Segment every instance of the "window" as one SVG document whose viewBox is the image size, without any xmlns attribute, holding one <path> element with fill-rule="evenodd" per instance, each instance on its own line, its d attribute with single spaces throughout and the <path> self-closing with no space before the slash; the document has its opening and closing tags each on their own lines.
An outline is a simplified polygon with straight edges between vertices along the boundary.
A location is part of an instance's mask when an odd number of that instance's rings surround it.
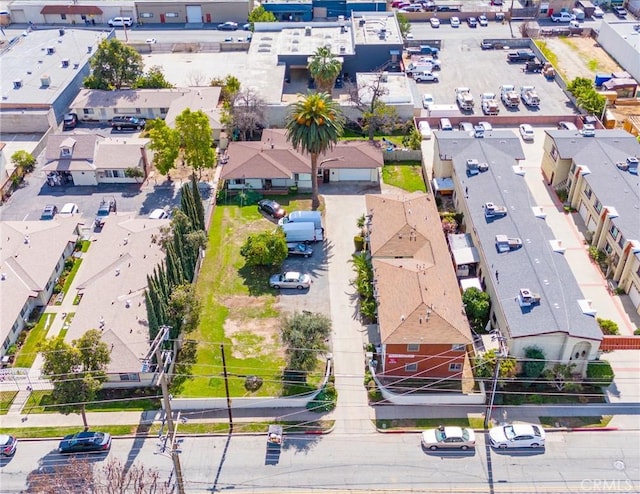
<svg viewBox="0 0 640 494">
<path fill-rule="evenodd" d="M 612 225 L 609 231 L 614 240 L 617 239 L 619 232 L 615 225 Z"/>
<path fill-rule="evenodd" d="M 600 213 L 602 209 L 602 205 L 599 200 L 596 200 L 595 204 L 594 202 L 594 207 L 597 212 Z"/>
<path fill-rule="evenodd" d="M 623 248 L 625 241 L 625 239 L 623 235 L 620 235 L 620 238 L 618 240 L 618 245 L 622 248 Z"/>
<path fill-rule="evenodd" d="M 143 12 L 145 13 L 141 13 L 140 16 L 142 18 L 153 18 L 154 14 L 150 12 Z"/>
<path fill-rule="evenodd" d="M 83 114 L 86 115 L 92 115 L 94 114 L 94 110 L 91 108 L 87 108 L 83 109 Z"/>
<path fill-rule="evenodd" d="M 465 349 L 465 344 L 453 344 L 452 347 L 452 351 L 464 351 Z"/>
<path fill-rule="evenodd" d="M 136 373 L 121 373 L 120 376 L 120 381 L 140 381 L 139 375 Z"/>
<path fill-rule="evenodd" d="M 297 173 L 294 173 L 294 181 L 297 182 L 300 180 L 299 175 L 301 174 Z"/>
<path fill-rule="evenodd" d="M 460 363 L 451 363 L 449 366 L 449 371 L 452 372 L 457 371 L 461 371 L 462 369 L 462 364 Z"/>
<path fill-rule="evenodd" d="M 317 175 L 318 177 L 322 177 L 323 175 L 323 170 L 322 168 L 318 168 L 317 171 Z"/>
<path fill-rule="evenodd" d="M 177 18 L 179 17 L 179 13 L 173 12 L 167 12 L 166 14 L 165 12 L 165 17 L 170 18 Z"/>
<path fill-rule="evenodd" d="M 61 20 L 66 20 L 67 18 L 66 14 L 60 14 L 61 18 Z"/>
<path fill-rule="evenodd" d="M 409 363 L 411 364 L 406 364 L 404 369 L 406 373 L 407 372 L 416 372 L 417 370 L 417 363 Z"/>
<path fill-rule="evenodd" d="M 87 20 L 87 16 L 83 14 L 81 16 L 81 20 L 85 21 Z"/>
<path fill-rule="evenodd" d="M 604 250 L 607 254 L 611 254 L 612 250 L 612 249 L 611 245 L 607 242 L 605 245 Z"/>
<path fill-rule="evenodd" d="M 585 195 L 589 198 L 591 198 L 592 194 L 592 192 L 588 185 L 586 185 L 584 191 Z"/>
<path fill-rule="evenodd" d="M 567 182 L 566 189 L 568 191 L 572 190 L 571 189 L 572 180 L 571 182 L 570 178 Z"/>
<path fill-rule="evenodd" d="M 160 108 L 160 113 L 163 114 L 167 114 L 168 112 L 168 108 Z"/>
<path fill-rule="evenodd" d="M 232 180 L 233 184 L 238 185 L 244 185 L 246 182 L 244 178 L 239 178 L 241 179 L 236 179 Z"/>
<path fill-rule="evenodd" d="M 558 151 L 555 145 L 554 145 L 551 150 L 551 158 L 555 161 L 557 160 L 558 156 Z"/>
<path fill-rule="evenodd" d="M 418 344 L 408 344 L 407 347 L 407 351 L 410 352 L 415 352 L 419 351 L 420 345 Z"/>
<path fill-rule="evenodd" d="M 67 147 L 63 147 L 61 150 L 61 156 L 68 157 L 72 155 L 72 151 L 71 148 Z"/>
</svg>

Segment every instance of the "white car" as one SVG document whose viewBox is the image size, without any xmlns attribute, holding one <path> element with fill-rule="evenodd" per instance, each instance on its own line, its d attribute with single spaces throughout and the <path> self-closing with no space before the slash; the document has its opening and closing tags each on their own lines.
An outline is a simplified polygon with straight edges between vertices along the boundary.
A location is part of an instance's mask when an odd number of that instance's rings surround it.
<svg viewBox="0 0 640 494">
<path fill-rule="evenodd" d="M 521 136 L 523 140 L 528 141 L 533 141 L 534 139 L 534 130 L 532 126 L 528 124 L 521 124 L 519 127 L 519 131 Z"/>
<path fill-rule="evenodd" d="M 418 125 L 418 129 L 421 135 L 422 140 L 427 140 L 431 139 L 432 135 L 432 131 L 428 122 L 426 121 L 420 121 Z"/>
<path fill-rule="evenodd" d="M 282 288 L 295 288 L 299 290 L 310 287 L 311 283 L 311 279 L 309 274 L 305 274 L 298 272 L 284 272 L 284 273 L 272 275 L 269 282 L 271 288 L 281 289 Z"/>
<path fill-rule="evenodd" d="M 161 208 L 157 208 L 152 211 L 149 215 L 149 219 L 165 219 L 170 217 L 169 213 L 165 210 Z"/>
<path fill-rule="evenodd" d="M 488 132 L 493 130 L 492 125 L 488 122 L 486 122 L 482 121 L 484 122 L 479 122 L 478 125 L 482 127 L 485 132 Z"/>
<path fill-rule="evenodd" d="M 601 18 L 604 16 L 604 12 L 600 7 L 596 6 L 592 14 L 592 17 L 595 18 Z"/>
<path fill-rule="evenodd" d="M 595 126 L 592 124 L 584 124 L 582 130 L 581 129 L 581 134 L 586 137 L 591 137 L 595 136 Z"/>
<path fill-rule="evenodd" d="M 79 213 L 79 209 L 76 203 L 67 203 L 59 210 L 58 215 L 67 217 L 68 216 L 72 216 Z"/>
<path fill-rule="evenodd" d="M 450 26 L 456 28 L 460 26 L 460 19 L 457 17 L 451 17 L 450 20 Z"/>
<path fill-rule="evenodd" d="M 422 100 L 423 108 L 428 109 L 434 104 L 434 98 L 432 94 L 425 93 L 424 95 L 423 93 Z"/>
<path fill-rule="evenodd" d="M 115 17 L 113 18 L 108 20 L 108 25 L 112 27 L 131 27 L 133 23 L 133 22 L 132 18 L 128 17 Z"/>
<path fill-rule="evenodd" d="M 478 21 L 480 26 L 484 27 L 488 26 L 488 19 L 486 15 L 483 14 L 478 17 Z"/>
<path fill-rule="evenodd" d="M 419 83 L 424 82 L 436 82 L 440 81 L 438 75 L 431 72 L 418 72 L 414 74 L 414 80 Z"/>
<path fill-rule="evenodd" d="M 430 429 L 422 432 L 422 444 L 424 448 L 432 450 L 451 448 L 466 450 L 471 447 L 475 447 L 475 432 L 471 429 L 456 427 L 447 427 L 441 426 L 436 429 Z"/>
<path fill-rule="evenodd" d="M 520 448 L 529 447 L 533 448 L 540 447 L 544 447 L 545 439 L 545 431 L 540 425 L 524 423 L 512 424 L 499 426 L 490 429 L 489 434 L 489 438 L 491 446 L 498 449 L 513 448 L 515 447 Z"/>
<path fill-rule="evenodd" d="M 429 21 L 431 25 L 432 28 L 439 28 L 440 26 L 440 20 L 436 17 L 431 17 Z"/>
</svg>

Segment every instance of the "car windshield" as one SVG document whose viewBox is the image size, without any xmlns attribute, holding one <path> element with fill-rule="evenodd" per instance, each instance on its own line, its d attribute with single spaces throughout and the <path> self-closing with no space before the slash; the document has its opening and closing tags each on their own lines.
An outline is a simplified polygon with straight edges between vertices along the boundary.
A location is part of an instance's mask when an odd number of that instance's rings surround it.
<svg viewBox="0 0 640 494">
<path fill-rule="evenodd" d="M 504 429 L 504 433 L 506 438 L 510 440 L 512 440 L 516 435 L 513 426 L 505 426 Z"/>
</svg>

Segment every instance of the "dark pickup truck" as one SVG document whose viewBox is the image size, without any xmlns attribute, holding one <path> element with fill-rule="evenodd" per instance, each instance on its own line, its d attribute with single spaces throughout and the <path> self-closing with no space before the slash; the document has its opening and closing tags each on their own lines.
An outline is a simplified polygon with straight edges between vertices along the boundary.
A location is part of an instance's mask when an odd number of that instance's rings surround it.
<svg viewBox="0 0 640 494">
<path fill-rule="evenodd" d="M 517 51 L 508 53 L 507 58 L 507 62 L 525 62 L 535 60 L 536 56 L 532 51 L 526 50 L 519 50 Z"/>
</svg>

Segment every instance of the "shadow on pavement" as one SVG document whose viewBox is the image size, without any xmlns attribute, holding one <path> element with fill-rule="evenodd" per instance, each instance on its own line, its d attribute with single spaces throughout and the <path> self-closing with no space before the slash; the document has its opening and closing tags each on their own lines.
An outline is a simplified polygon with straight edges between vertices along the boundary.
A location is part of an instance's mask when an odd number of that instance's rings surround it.
<svg viewBox="0 0 640 494">
<path fill-rule="evenodd" d="M 476 452 L 475 448 L 469 448 L 468 450 L 450 449 L 440 449 L 434 450 L 428 449 L 421 445 L 422 450 L 426 455 L 434 457 L 438 457 L 442 459 L 470 458 L 475 456 Z"/>
</svg>

